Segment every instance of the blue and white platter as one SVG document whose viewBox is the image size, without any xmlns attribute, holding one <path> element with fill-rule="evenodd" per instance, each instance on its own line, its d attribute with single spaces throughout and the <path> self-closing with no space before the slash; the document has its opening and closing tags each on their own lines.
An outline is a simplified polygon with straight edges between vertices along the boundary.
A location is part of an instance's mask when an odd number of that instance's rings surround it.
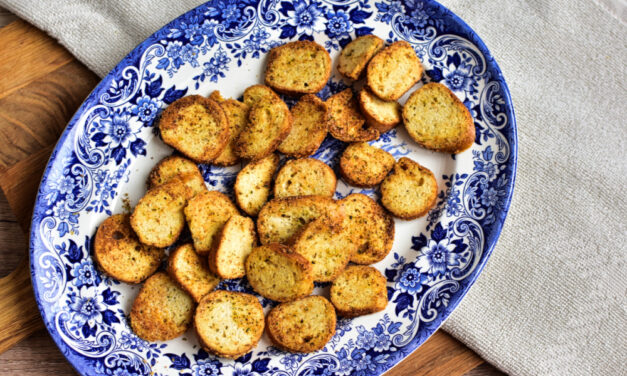
<svg viewBox="0 0 627 376">
<path fill-rule="evenodd" d="M 175 19 L 139 45 L 104 78 L 75 114 L 62 135 L 45 170 L 34 209 L 30 240 L 30 257 L 33 287 L 45 325 L 64 355 L 82 375 L 381 375 L 421 345 L 450 315 L 481 272 L 496 243 L 508 210 L 514 185 L 517 151 L 516 123 L 510 96 L 500 69 L 481 39 L 459 18 L 437 2 L 426 0 L 380 1 L 336 0 L 320 1 L 212 0 Z M 440 188 L 436 207 L 420 220 L 397 221 L 393 251 L 375 266 L 387 277 L 389 302 L 384 312 L 338 321 L 335 335 L 323 350 L 308 355 L 280 351 L 264 336 L 254 351 L 236 360 L 217 359 L 201 349 L 192 328 L 183 336 L 167 342 L 146 342 L 133 334 L 127 322 L 130 306 L 140 287 L 116 282 L 98 271 L 91 256 L 91 243 L 97 227 L 110 214 L 128 211 L 144 193 L 147 174 L 159 160 L 173 152 L 159 138 L 155 120 L 161 110 L 180 97 L 192 94 L 207 95 L 218 88 L 225 97 L 240 97 L 246 87 L 261 82 L 266 53 L 273 47 L 293 40 L 316 40 L 336 59 L 342 47 L 359 35 L 374 34 L 389 42 L 405 40 L 412 44 L 427 72 L 417 87 L 432 80 L 447 85 L 471 111 L 476 125 L 476 142 L 469 150 L 457 155 L 430 152 L 413 143 L 401 125 L 372 143 L 399 157 L 407 156 L 434 171 Z M 230 193 L 239 166 L 223 168 L 200 164 L 208 188 Z M 314 156 L 336 168 L 344 143 L 328 137 Z M 348 86 L 334 70 L 327 86 L 318 95 L 324 99 Z M 358 191 L 377 199 L 377 191 L 352 187 L 339 179 L 336 199 Z M 219 288 L 252 292 L 246 280 L 223 281 Z M 317 293 L 325 294 L 329 286 L 318 286 Z M 261 298 L 266 311 L 274 304 Z M 285 98 L 290 106 L 296 100 Z"/>
</svg>

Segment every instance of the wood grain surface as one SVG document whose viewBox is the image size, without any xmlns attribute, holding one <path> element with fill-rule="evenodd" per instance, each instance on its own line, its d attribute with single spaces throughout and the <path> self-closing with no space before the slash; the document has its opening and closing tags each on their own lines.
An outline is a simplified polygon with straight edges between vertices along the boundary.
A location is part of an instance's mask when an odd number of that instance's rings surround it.
<svg viewBox="0 0 627 376">
<path fill-rule="evenodd" d="M 6 276 L 13 270 L 18 271 L 0 280 L 0 300 L 12 302 L 14 309 L 7 310 L 22 315 L 10 317 L 4 313 L 0 319 L 0 353 L 3 345 L 13 344 L 26 334 L 30 336 L 0 355 L 0 375 L 66 375 L 75 373 L 42 326 L 29 285 L 27 263 L 24 257 L 27 253 L 27 234 L 34 199 L 43 169 L 54 144 L 71 116 L 99 79 L 48 36 L 22 21 L 16 21 L 0 30 L 0 186 L 4 193 L 0 195 L 0 275 Z M 413 375 L 500 375 L 497 371 L 461 343 L 444 332 L 438 331 L 414 353 L 386 374 L 390 376 Z M 15 287 L 11 294 L 1 288 L 8 285 Z M 2 342 L 7 333 L 12 333 L 8 341 Z"/>
</svg>

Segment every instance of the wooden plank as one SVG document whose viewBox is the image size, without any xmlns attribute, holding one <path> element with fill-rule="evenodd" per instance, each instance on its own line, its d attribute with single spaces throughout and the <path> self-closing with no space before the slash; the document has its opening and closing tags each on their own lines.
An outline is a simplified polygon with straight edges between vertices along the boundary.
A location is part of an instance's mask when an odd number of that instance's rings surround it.
<svg viewBox="0 0 627 376">
<path fill-rule="evenodd" d="M 98 82 L 98 77 L 77 61 L 71 61 L 25 84 L 18 90 L 12 91 L 11 95 L 3 96 L 0 91 L 0 145 L 11 145 L 10 149 L 5 147 L 0 148 L 0 166 L 10 166 L 47 146 L 54 145 L 65 126 L 85 98 Z M 7 80 L 0 78 L 0 83 Z"/>
<path fill-rule="evenodd" d="M 451 375 L 449 376 L 463 375 L 483 363 L 484 361 L 477 355 L 451 336 L 440 330 L 435 333 L 420 347 L 404 360 L 385 374 L 387 376 L 403 376 L 407 375 L 424 376 L 430 376 Z"/>
<path fill-rule="evenodd" d="M 15 346 L 10 350 L 0 355 L 0 376 L 61 376 L 78 375 L 70 364 L 69 364 L 45 329 L 41 329 Z"/>
<path fill-rule="evenodd" d="M 25 251 L 27 248 L 27 242 L 25 234 L 21 228 L 4 195 L 0 189 L 0 277 L 4 277 L 14 270 L 22 259 L 26 256 Z"/>
<path fill-rule="evenodd" d="M 24 21 L 18 20 L 0 29 L 0 68 L 0 98 L 10 95 L 14 91 L 70 62 L 74 59 L 68 51 L 43 32 L 35 28 Z"/>
</svg>

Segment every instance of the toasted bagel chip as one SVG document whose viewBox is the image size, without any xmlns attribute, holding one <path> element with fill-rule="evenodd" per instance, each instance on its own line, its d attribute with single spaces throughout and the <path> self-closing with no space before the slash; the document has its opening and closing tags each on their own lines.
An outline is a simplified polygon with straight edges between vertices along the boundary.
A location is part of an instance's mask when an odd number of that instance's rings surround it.
<svg viewBox="0 0 627 376">
<path fill-rule="evenodd" d="M 359 106 L 354 96 L 351 88 L 348 88 L 327 99 L 326 103 L 329 111 L 329 132 L 335 138 L 342 141 L 349 142 L 371 141 L 379 138 L 379 133 L 376 129 L 365 126 L 365 119 L 359 110 Z"/>
<path fill-rule="evenodd" d="M 415 84 L 419 81 L 423 73 L 423 68 L 421 63 L 414 50 L 410 44 L 404 41 L 398 41 L 393 43 L 375 55 L 370 61 L 367 68 L 367 85 L 376 96 L 386 101 L 392 101 L 397 100 Z"/>
<path fill-rule="evenodd" d="M 196 252 L 201 255 L 207 255 L 213 247 L 217 246 L 220 234 L 225 223 L 229 220 L 231 216 L 239 214 L 238 210 L 228 197 L 223 193 L 216 191 L 206 191 L 197 195 L 190 200 L 184 211 L 185 215 L 192 237 Z"/>
<path fill-rule="evenodd" d="M 337 183 L 336 177 L 333 171 L 328 165 L 321 161 L 313 158 L 302 158 L 288 161 L 279 171 L 276 177 L 274 187 L 274 194 L 275 198 L 281 198 L 297 196 L 317 195 L 329 197 L 333 197 Z"/>
<path fill-rule="evenodd" d="M 384 150 L 363 142 L 350 144 L 343 152 L 340 159 L 340 172 L 342 176 L 349 184 L 360 187 L 373 187 L 380 183 L 394 166 L 395 160 L 393 156 Z"/>
<path fill-rule="evenodd" d="M 365 118 L 367 124 L 381 133 L 384 133 L 393 128 L 401 122 L 401 115 L 402 107 L 397 101 L 384 101 L 374 95 L 371 91 L 365 88 L 360 91 L 358 96 L 359 106 L 361 111 Z"/>
<path fill-rule="evenodd" d="M 384 41 L 378 37 L 373 35 L 365 35 L 357 38 L 346 45 L 341 52 L 338 61 L 338 71 L 344 76 L 353 80 L 359 79 L 371 58 L 377 54 L 384 46 Z"/>
<path fill-rule="evenodd" d="M 198 193 L 206 190 L 206 186 L 204 180 L 196 163 L 186 158 L 178 156 L 170 156 L 161 160 L 151 171 L 148 178 L 148 189 L 156 187 L 171 181 L 171 180 L 177 178 L 190 188 L 189 195 L 185 198 L 190 199 Z"/>
<path fill-rule="evenodd" d="M 195 304 L 192 298 L 171 279 L 166 273 L 158 272 L 147 279 L 133 303 L 129 317 L 131 327 L 134 333 L 141 338 L 148 341 L 166 341 L 182 335 L 188 328 L 191 323 Z"/>
<path fill-rule="evenodd" d="M 357 249 L 358 244 L 354 238 L 350 229 L 343 224 L 328 224 L 326 218 L 323 217 L 308 224 L 295 238 L 291 247 L 293 251 L 301 255 L 311 263 L 314 281 L 319 282 L 328 282 L 332 281 L 342 272 Z"/>
<path fill-rule="evenodd" d="M 328 113 L 326 104 L 314 95 L 309 94 L 303 96 L 299 101 L 291 110 L 293 121 L 292 129 L 288 135 L 279 146 L 277 150 L 286 155 L 294 157 L 304 157 L 312 155 L 319 147 L 327 135 L 328 127 Z"/>
<path fill-rule="evenodd" d="M 385 210 L 369 197 L 363 194 L 351 194 L 338 202 L 345 212 L 347 225 L 350 230 L 358 246 L 357 251 L 352 254 L 351 262 L 359 264 L 371 264 L 380 261 L 388 255 L 393 245 L 395 230 L 394 220 Z"/>
<path fill-rule="evenodd" d="M 258 216 L 257 223 L 257 230 L 261 244 L 280 243 L 287 243 L 293 236 L 301 231 L 306 224 L 320 217 L 325 217 L 330 223 L 341 223 L 344 218 L 344 213 L 338 203 L 329 197 L 321 196 L 303 196 L 299 197 L 289 197 L 281 199 L 274 199 L 270 201 L 263 207 Z"/>
<path fill-rule="evenodd" d="M 325 298 L 321 296 L 309 296 L 294 301 L 280 304 L 271 310 L 267 317 L 267 333 L 272 342 L 278 347 L 291 352 L 309 353 L 322 349 L 335 333 L 336 320 L 336 314 L 332 304 Z"/>
<path fill-rule="evenodd" d="M 133 212 L 130 218 L 130 224 L 141 242 L 146 245 L 163 248 L 172 245 L 178 238 L 184 226 L 185 222 L 183 210 L 187 201 L 187 197 L 191 197 L 191 189 L 179 179 L 174 180 L 151 189 L 140 199 Z"/>
<path fill-rule="evenodd" d="M 159 127 L 163 141 L 194 161 L 201 163 L 210 163 L 220 154 L 228 142 L 230 132 L 227 118 L 218 103 L 210 99 L 197 95 L 191 95 L 179 99 L 168 106 L 163 112 L 159 123 Z"/>
<path fill-rule="evenodd" d="M 228 143 L 221 153 L 213 162 L 213 164 L 221 166 L 231 166 L 236 164 L 239 162 L 239 158 L 234 150 L 236 140 L 242 130 L 246 128 L 248 124 L 248 118 L 250 110 L 250 107 L 244 103 L 233 99 L 227 99 L 220 102 L 220 105 L 226 115 L 229 125 L 230 134 Z"/>
<path fill-rule="evenodd" d="M 392 171 L 383 181 L 380 186 L 381 194 L 381 202 L 385 208 L 389 210 L 393 215 L 399 218 L 409 220 L 424 216 L 436 203 L 438 187 L 434 174 L 428 169 L 408 158 L 402 157 L 397 162 Z"/>
<path fill-rule="evenodd" d="M 251 107 L 253 106 L 263 99 L 272 100 L 279 100 L 281 99 L 276 92 L 273 91 L 270 87 L 263 85 L 254 85 L 249 87 L 244 91 L 243 96 L 244 103 Z"/>
<path fill-rule="evenodd" d="M 423 147 L 437 151 L 452 153 L 459 153 L 469 148 L 475 142 L 475 128 L 473 119 L 469 111 L 459 98 L 444 85 L 437 83 L 428 83 L 419 89 L 410 96 L 403 108 L 403 117 L 405 126 L 411 138 Z"/>
<path fill-rule="evenodd" d="M 269 299 L 281 302 L 291 301 L 311 294 L 313 287 L 313 277 L 311 265 L 307 259 L 283 245 L 276 243 L 254 247 L 245 262 L 246 275 L 251 286 L 259 294 Z"/>
<path fill-rule="evenodd" d="M 314 94 L 321 90 L 326 84 L 330 76 L 331 70 L 331 59 L 329 53 L 325 50 L 323 46 L 311 41 L 295 41 L 273 48 L 269 53 L 268 61 L 265 73 L 265 84 L 280 92 L 288 95 L 309 94 Z"/>
<path fill-rule="evenodd" d="M 345 317 L 355 317 L 381 311 L 385 308 L 388 302 L 387 291 L 387 282 L 385 277 L 376 269 L 370 266 L 356 265 L 351 265 L 344 270 L 332 284 L 330 292 L 330 299 L 339 315 Z"/>
<path fill-rule="evenodd" d="M 256 235 L 254 222 L 250 218 L 238 215 L 233 215 L 226 223 L 222 230 L 218 244 L 209 254 L 209 266 L 212 271 L 221 278 L 230 279 L 244 277 L 246 273 L 244 264 L 245 260 L 256 244 Z"/>
<path fill-rule="evenodd" d="M 156 271 L 165 255 L 163 249 L 144 245 L 140 243 L 138 238 L 131 228 L 129 215 L 123 214 L 109 216 L 98 228 L 95 237 L 93 255 L 97 265 L 108 275 L 120 281 L 128 283 L 140 283 Z"/>
<path fill-rule="evenodd" d="M 213 290 L 220 282 L 220 278 L 215 275 L 208 269 L 207 264 L 195 251 L 192 244 L 185 244 L 180 246 L 170 254 L 168 261 L 168 272 L 172 279 L 176 282 L 198 303 L 204 296 Z"/>
<path fill-rule="evenodd" d="M 194 319 L 195 326 L 198 337 L 203 348 L 210 353 L 222 357 L 235 359 L 247 353 L 257 344 L 263 333 L 265 326 L 263 308 L 256 297 L 246 293 L 217 290 L 206 295 L 198 305 Z"/>
<path fill-rule="evenodd" d="M 257 160 L 263 158 L 272 153 L 289 134 L 292 126 L 292 116 L 286 104 L 281 99 L 262 99 L 251 107 L 249 114 L 249 124 L 246 128 L 242 129 L 235 142 L 234 149 L 236 154 L 242 158 L 252 160 Z"/>
<path fill-rule="evenodd" d="M 248 163 L 238 174 L 234 186 L 234 192 L 237 203 L 242 210 L 247 214 L 252 216 L 256 216 L 267 201 L 271 191 L 272 179 L 279 163 L 279 158 L 277 154 L 272 154 L 262 159 Z"/>
</svg>

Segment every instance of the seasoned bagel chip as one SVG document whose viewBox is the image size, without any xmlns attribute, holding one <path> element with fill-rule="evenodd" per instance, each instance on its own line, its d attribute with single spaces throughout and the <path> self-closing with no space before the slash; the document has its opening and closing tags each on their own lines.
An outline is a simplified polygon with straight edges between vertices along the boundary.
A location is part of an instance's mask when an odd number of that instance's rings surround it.
<svg viewBox="0 0 627 376">
<path fill-rule="evenodd" d="M 255 291 L 266 298 L 281 302 L 291 301 L 309 295 L 313 290 L 313 277 L 311 265 L 307 259 L 283 245 L 276 243 L 255 247 L 248 256 L 245 263 L 246 275 L 250 284 Z"/>
<path fill-rule="evenodd" d="M 326 104 L 313 94 L 303 95 L 299 101 L 291 110 L 293 121 L 292 129 L 289 134 L 278 147 L 278 151 L 288 156 L 297 157 L 305 157 L 315 153 L 327 135 L 328 127 L 328 113 Z"/>
<path fill-rule="evenodd" d="M 374 56 L 370 61 L 367 68 L 367 85 L 377 97 L 385 101 L 393 101 L 398 99 L 414 85 L 419 81 L 423 73 L 423 68 L 421 63 L 414 50 L 410 44 L 404 41 L 398 41 L 393 43 Z"/>
<path fill-rule="evenodd" d="M 156 271 L 165 255 L 163 249 L 144 245 L 140 243 L 130 224 L 129 215 L 123 214 L 109 216 L 98 228 L 95 237 L 93 255 L 97 265 L 108 275 L 120 281 L 128 283 L 140 283 Z"/>
<path fill-rule="evenodd" d="M 336 320 L 336 314 L 332 304 L 325 298 L 321 296 L 309 296 L 294 301 L 280 304 L 271 310 L 267 317 L 267 332 L 270 339 L 277 347 L 292 352 L 309 353 L 322 349 L 335 333 Z"/>
<path fill-rule="evenodd" d="M 252 216 L 256 216 L 267 201 L 271 191 L 272 179 L 279 163 L 279 158 L 277 154 L 272 154 L 262 159 L 248 163 L 237 175 L 234 187 L 234 192 L 237 203 L 242 210 L 247 214 Z"/>
<path fill-rule="evenodd" d="M 235 359 L 247 353 L 257 344 L 263 333 L 265 326 L 263 308 L 256 297 L 246 293 L 217 290 L 206 295 L 198 305 L 194 319 L 195 328 L 202 347 L 207 351 L 217 356 Z"/>
<path fill-rule="evenodd" d="M 459 153 L 469 148 L 475 142 L 475 129 L 474 122 L 470 113 L 464 104 L 444 85 L 437 83 L 428 83 L 419 89 L 410 96 L 403 108 L 403 117 L 406 130 L 412 139 L 424 147 L 432 150 L 451 153 Z"/>
<path fill-rule="evenodd" d="M 385 277 L 376 269 L 370 266 L 352 265 L 346 268 L 332 284 L 330 292 L 330 299 L 339 315 L 345 317 L 355 317 L 381 311 L 385 308 L 388 302 L 387 291 L 387 282 Z"/>
<path fill-rule="evenodd" d="M 300 232 L 306 224 L 320 217 L 325 217 L 329 224 L 342 222 L 344 218 L 344 212 L 337 202 L 328 197 L 322 196 L 301 196 L 299 197 L 289 197 L 281 199 L 273 199 L 266 204 L 259 213 L 257 221 L 257 230 L 261 244 L 280 243 L 286 243 L 296 234 Z"/>
<path fill-rule="evenodd" d="M 408 158 L 403 157 L 398 160 L 390 174 L 385 178 L 380 187 L 381 193 L 381 203 L 395 216 L 402 219 L 411 220 L 425 215 L 436 203 L 438 187 L 434 174 L 428 169 Z"/>
<path fill-rule="evenodd" d="M 279 171 L 276 177 L 274 187 L 274 194 L 275 198 L 282 198 L 296 196 L 317 195 L 329 197 L 333 197 L 337 183 L 336 177 L 333 171 L 328 165 L 321 161 L 313 158 L 302 158 L 288 161 Z"/>
<path fill-rule="evenodd" d="M 376 202 L 366 195 L 357 193 L 348 196 L 338 202 L 345 212 L 347 224 L 346 225 L 350 230 L 358 246 L 351 258 L 351 262 L 359 264 L 371 264 L 380 261 L 387 256 L 392 248 L 394 239 L 395 229 L 394 221 L 390 215 L 380 206 Z"/>
<path fill-rule="evenodd" d="M 374 55 L 378 53 L 384 46 L 384 41 L 378 37 L 373 35 L 365 35 L 357 38 L 346 45 L 341 52 L 338 61 L 338 71 L 343 75 L 353 80 L 359 79 L 368 63 Z"/>
<path fill-rule="evenodd" d="M 373 187 L 380 183 L 394 166 L 395 160 L 393 156 L 384 150 L 363 142 L 350 144 L 343 152 L 340 159 L 340 172 L 342 176 L 349 184 L 360 187 Z"/>
<path fill-rule="evenodd" d="M 207 267 L 205 260 L 200 257 L 194 249 L 192 244 L 185 244 L 180 246 L 170 254 L 168 261 L 168 272 L 171 277 L 176 282 L 198 303 L 203 297 L 215 288 L 220 281 L 220 278 L 213 274 Z"/>
<path fill-rule="evenodd" d="M 254 85 L 249 87 L 244 91 L 243 96 L 244 103 L 251 107 L 253 106 L 263 99 L 274 100 L 282 100 L 270 87 L 263 85 Z"/>
<path fill-rule="evenodd" d="M 342 141 L 349 142 L 371 141 L 379 138 L 380 133 L 376 129 L 365 126 L 365 119 L 359 110 L 359 106 L 354 96 L 351 88 L 348 88 L 327 99 L 326 103 L 329 111 L 329 132 L 335 138 Z"/>
<path fill-rule="evenodd" d="M 358 97 L 359 105 L 368 125 L 383 134 L 393 128 L 401 122 L 401 115 L 402 107 L 397 101 L 384 101 L 375 96 L 370 90 L 365 88 L 360 91 Z"/>
<path fill-rule="evenodd" d="M 207 255 L 213 247 L 217 245 L 222 228 L 231 216 L 239 214 L 238 210 L 228 197 L 223 193 L 216 191 L 206 191 L 197 195 L 190 200 L 184 211 L 191 234 L 196 252 L 201 255 Z"/>
<path fill-rule="evenodd" d="M 204 180 L 196 163 L 186 158 L 178 156 L 170 156 L 161 160 L 150 172 L 148 180 L 148 188 L 150 189 L 171 181 L 176 178 L 180 179 L 183 183 L 189 187 L 190 191 L 187 199 L 191 198 L 202 191 L 206 190 L 206 186 Z"/>
<path fill-rule="evenodd" d="M 274 48 L 270 51 L 265 73 L 265 84 L 280 92 L 288 95 L 309 94 L 313 94 L 319 92 L 326 84 L 330 76 L 331 70 L 331 59 L 328 52 L 320 45 L 311 41 L 294 41 Z"/>
<path fill-rule="evenodd" d="M 166 247 L 172 245 L 178 238 L 184 226 L 185 222 L 183 210 L 187 201 L 187 197 L 191 196 L 191 189 L 179 179 L 174 179 L 171 181 L 149 190 L 138 202 L 130 218 L 130 224 L 141 242 L 146 245 L 157 247 Z"/>
<path fill-rule="evenodd" d="M 292 116 L 286 104 L 281 99 L 262 99 L 253 105 L 249 113 L 249 123 L 247 127 L 242 129 L 235 142 L 234 149 L 236 154 L 242 158 L 252 160 L 257 160 L 263 158 L 272 153 L 289 134 L 292 126 Z"/>
<path fill-rule="evenodd" d="M 171 279 L 166 273 L 158 272 L 147 279 L 133 303 L 129 317 L 131 327 L 134 333 L 141 338 L 148 341 L 166 341 L 182 335 L 188 328 L 192 320 L 195 304 L 192 298 Z"/>
<path fill-rule="evenodd" d="M 250 218 L 238 215 L 233 215 L 226 223 L 223 228 L 217 246 L 213 248 L 209 255 L 209 266 L 211 270 L 221 278 L 229 279 L 245 277 L 245 270 L 244 263 L 246 258 L 250 253 L 256 244 L 256 235 L 254 222 Z"/>
<path fill-rule="evenodd" d="M 191 95 L 179 99 L 168 106 L 163 112 L 159 122 L 159 127 L 163 141 L 194 161 L 201 163 L 210 163 L 220 154 L 229 141 L 229 127 L 227 118 L 218 103 L 210 99 L 197 95 Z"/>
<path fill-rule="evenodd" d="M 235 142 L 241 131 L 247 127 L 248 123 L 248 118 L 250 107 L 244 103 L 233 99 L 226 99 L 221 102 L 220 105 L 226 115 L 229 125 L 230 134 L 228 143 L 224 149 L 216 159 L 211 163 L 221 166 L 231 166 L 236 164 L 240 161 L 234 150 Z"/>
<path fill-rule="evenodd" d="M 353 237 L 351 230 L 343 224 L 328 224 L 326 218 L 323 217 L 310 223 L 296 236 L 291 245 L 292 250 L 301 255 L 311 263 L 314 281 L 319 282 L 328 282 L 332 281 L 342 272 L 357 249 L 358 244 Z"/>
</svg>

